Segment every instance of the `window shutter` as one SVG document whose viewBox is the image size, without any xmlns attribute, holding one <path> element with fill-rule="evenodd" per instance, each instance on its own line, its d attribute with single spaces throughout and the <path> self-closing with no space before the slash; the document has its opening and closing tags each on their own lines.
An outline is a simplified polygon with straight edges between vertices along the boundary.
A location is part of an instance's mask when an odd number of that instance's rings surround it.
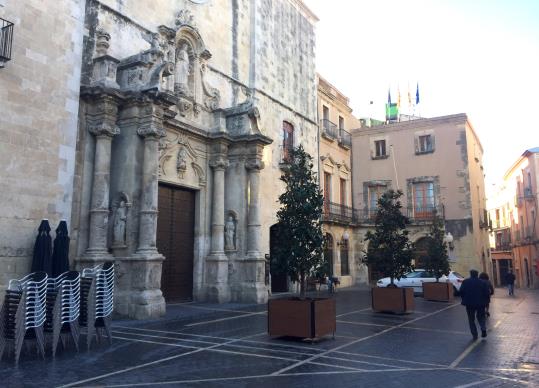
<svg viewBox="0 0 539 388">
<path fill-rule="evenodd" d="M 436 148 L 435 145 L 435 136 L 433 135 L 431 135 L 431 151 L 433 151 L 434 152 Z"/>
<path fill-rule="evenodd" d="M 420 152 L 419 145 L 419 137 L 417 136 L 414 137 L 415 153 L 419 153 Z"/>
</svg>

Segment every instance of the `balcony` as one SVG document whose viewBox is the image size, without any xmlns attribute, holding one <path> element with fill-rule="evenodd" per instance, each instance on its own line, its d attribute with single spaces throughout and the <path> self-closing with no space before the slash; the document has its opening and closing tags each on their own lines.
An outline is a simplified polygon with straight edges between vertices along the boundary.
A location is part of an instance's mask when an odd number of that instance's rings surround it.
<svg viewBox="0 0 539 388">
<path fill-rule="evenodd" d="M 414 223 L 433 222 L 435 215 L 441 218 L 445 218 L 444 205 L 434 206 L 416 206 L 407 208 L 407 217 L 409 218 L 410 222 Z"/>
<path fill-rule="evenodd" d="M 480 209 L 479 226 L 482 229 L 492 229 L 492 225 L 490 221 L 489 222 L 489 218 L 487 210 L 483 209 Z"/>
<path fill-rule="evenodd" d="M 518 199 L 532 200 L 536 197 L 535 196 L 533 192 L 532 187 L 528 186 L 529 187 L 523 187 L 523 195 Z"/>
<path fill-rule="evenodd" d="M 326 119 L 322 119 L 321 121 L 320 119 L 320 126 L 322 131 L 322 135 L 328 139 L 333 140 L 337 138 L 337 125 L 332 122 L 331 121 Z"/>
<path fill-rule="evenodd" d="M 350 149 L 352 144 L 351 141 L 351 134 L 343 129 L 339 129 L 339 145 L 347 149 Z"/>
<path fill-rule="evenodd" d="M 286 145 L 281 144 L 279 147 L 279 167 L 282 169 L 288 168 L 289 164 L 290 166 L 292 152 L 294 148 L 292 145 Z"/>
<path fill-rule="evenodd" d="M 4 19 L 0 18 L 0 67 L 2 69 L 7 61 L 11 60 L 11 54 L 13 35 L 13 30 L 14 24 Z"/>
<path fill-rule="evenodd" d="M 348 225 L 356 222 L 356 213 L 352 207 L 347 206 L 340 204 L 328 201 L 324 201 L 322 220 L 324 222 L 330 222 L 344 224 Z"/>
<path fill-rule="evenodd" d="M 512 250 L 512 246 L 511 242 L 507 241 L 503 241 L 499 242 L 496 242 L 495 247 L 493 250 L 496 251 L 510 251 Z"/>
</svg>

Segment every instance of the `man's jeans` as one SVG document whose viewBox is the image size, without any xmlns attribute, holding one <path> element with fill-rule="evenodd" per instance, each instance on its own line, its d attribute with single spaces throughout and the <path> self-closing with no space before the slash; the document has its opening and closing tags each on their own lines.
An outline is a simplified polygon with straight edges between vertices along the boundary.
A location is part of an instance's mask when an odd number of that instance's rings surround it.
<svg viewBox="0 0 539 388">
<path fill-rule="evenodd" d="M 514 284 L 508 284 L 509 295 L 514 295 Z"/>
<path fill-rule="evenodd" d="M 486 327 L 485 308 L 484 306 L 478 307 L 466 306 L 466 308 L 470 329 L 471 333 L 474 338 L 478 338 L 478 333 L 477 328 L 475 323 L 475 319 L 477 316 L 477 320 L 482 331 L 486 331 Z"/>
</svg>

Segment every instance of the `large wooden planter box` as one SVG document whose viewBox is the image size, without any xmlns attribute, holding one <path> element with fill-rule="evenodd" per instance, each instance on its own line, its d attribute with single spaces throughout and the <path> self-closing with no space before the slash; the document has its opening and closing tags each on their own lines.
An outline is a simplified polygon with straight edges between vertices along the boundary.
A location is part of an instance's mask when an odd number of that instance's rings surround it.
<svg viewBox="0 0 539 388">
<path fill-rule="evenodd" d="M 371 295 L 372 297 L 372 310 L 379 312 L 390 312 L 402 314 L 412 312 L 415 306 L 414 301 L 414 295 L 413 288 L 382 287 L 373 287 Z"/>
<path fill-rule="evenodd" d="M 270 336 L 286 336 L 304 338 L 319 338 L 328 334 L 334 334 L 336 329 L 336 306 L 334 298 L 309 298 L 302 300 L 298 298 L 289 298 L 285 299 L 276 299 L 268 301 L 268 331 Z"/>
<path fill-rule="evenodd" d="M 448 282 L 428 282 L 423 284 L 423 295 L 424 299 L 434 301 L 448 302 L 453 301 L 453 285 Z"/>
</svg>

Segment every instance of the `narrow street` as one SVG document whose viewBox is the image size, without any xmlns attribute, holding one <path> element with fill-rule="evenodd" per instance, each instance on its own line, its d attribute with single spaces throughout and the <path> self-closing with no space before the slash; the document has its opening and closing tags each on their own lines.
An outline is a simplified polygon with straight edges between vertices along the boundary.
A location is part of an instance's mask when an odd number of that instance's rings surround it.
<svg viewBox="0 0 539 388">
<path fill-rule="evenodd" d="M 19 366 L 15 367 L 10 354 L 0 364 L 0 380 L 5 387 L 97 386 L 102 387 L 164 386 L 297 387 L 329 387 L 338 382 L 338 387 L 512 387 L 539 386 L 539 292 L 518 290 L 515 297 L 508 297 L 505 289 L 497 289 L 492 302 L 487 339 L 472 343 L 464 310 L 458 299 L 451 304 L 424 301 L 421 297 L 415 297 L 416 307 L 414 314 L 404 315 L 377 314 L 370 311 L 370 295 L 367 290 L 342 290 L 336 292 L 338 325 L 335 339 L 328 337 L 315 343 L 269 338 L 266 332 L 266 305 L 225 304 L 221 305 L 190 303 L 169 305 L 166 319 L 150 321 L 115 321 L 113 327 L 113 345 L 93 343 L 89 352 L 85 348 L 85 335 L 81 336 L 81 352 L 77 354 L 71 345 L 67 350 L 60 349 L 55 360 L 41 360 L 32 349 L 24 351 Z"/>
</svg>

